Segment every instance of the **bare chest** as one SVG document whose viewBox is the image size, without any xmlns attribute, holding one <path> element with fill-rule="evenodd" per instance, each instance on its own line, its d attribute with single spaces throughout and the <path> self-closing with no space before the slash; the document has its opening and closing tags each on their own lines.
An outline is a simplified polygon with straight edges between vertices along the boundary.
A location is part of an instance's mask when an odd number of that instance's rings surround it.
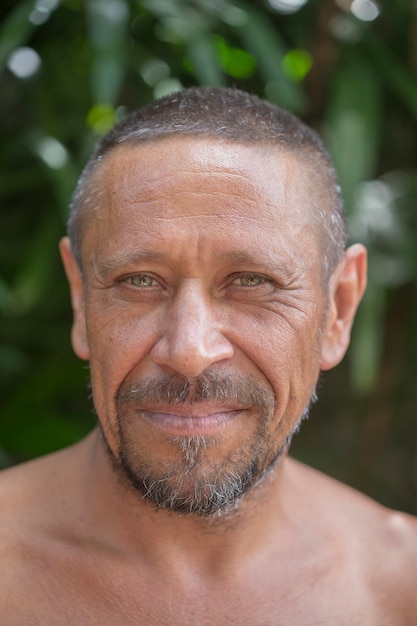
<svg viewBox="0 0 417 626">
<path fill-rule="evenodd" d="M 389 615 L 366 591 L 352 581 L 337 577 L 307 576 L 301 572 L 280 576 L 279 569 L 269 573 L 247 572 L 236 580 L 224 579 L 205 584 L 200 580 L 179 581 L 167 573 L 158 578 L 132 565 L 123 568 L 118 564 L 90 561 L 84 566 L 80 563 L 55 567 L 46 562 L 29 563 L 4 575 L 0 587 L 0 625 L 7 626 L 17 624 L 21 626 L 125 626 L 133 625 L 156 626 L 305 626 L 315 626 L 333 624 L 340 626 L 407 626 L 413 624 L 404 617 Z"/>
</svg>

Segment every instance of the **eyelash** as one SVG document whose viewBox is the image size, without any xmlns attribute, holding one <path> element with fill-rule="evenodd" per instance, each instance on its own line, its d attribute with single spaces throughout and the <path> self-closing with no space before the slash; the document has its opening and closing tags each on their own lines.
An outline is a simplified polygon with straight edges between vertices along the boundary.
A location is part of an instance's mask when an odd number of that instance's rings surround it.
<svg viewBox="0 0 417 626">
<path fill-rule="evenodd" d="M 234 287 L 252 289 L 273 283 L 272 280 L 260 274 L 248 272 L 236 275 L 231 279 L 229 284 Z M 122 282 L 126 282 L 130 286 L 137 289 L 142 289 L 144 290 L 154 288 L 161 287 L 161 282 L 151 274 L 145 273 L 139 273 L 125 277 Z M 243 284 L 246 279 L 247 283 Z"/>
<path fill-rule="evenodd" d="M 129 284 L 133 287 L 140 288 L 144 289 L 159 286 L 158 281 L 150 274 L 143 273 L 141 274 L 137 274 L 130 276 L 126 279 Z M 136 279 L 139 283 L 145 280 L 149 278 L 150 284 L 133 284 Z"/>
<path fill-rule="evenodd" d="M 244 285 L 244 283 L 238 286 L 245 287 L 254 288 L 262 285 L 266 283 L 271 283 L 272 281 L 264 276 L 254 273 L 245 273 L 237 276 L 232 280 L 232 284 L 239 280 L 247 279 L 249 281 L 253 280 L 257 281 L 253 284 L 248 284 Z"/>
</svg>

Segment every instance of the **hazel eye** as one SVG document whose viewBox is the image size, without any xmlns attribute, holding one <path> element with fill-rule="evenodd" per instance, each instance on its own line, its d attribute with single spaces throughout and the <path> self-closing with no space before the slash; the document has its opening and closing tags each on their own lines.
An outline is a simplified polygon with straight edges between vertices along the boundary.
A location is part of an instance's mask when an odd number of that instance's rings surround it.
<svg viewBox="0 0 417 626">
<path fill-rule="evenodd" d="M 255 287 L 263 284 L 268 281 L 263 276 L 256 274 L 243 274 L 234 279 L 233 284 L 238 285 L 244 287 Z"/>
<path fill-rule="evenodd" d="M 135 287 L 143 288 L 147 288 L 157 286 L 157 282 L 151 275 L 145 274 L 135 274 L 137 275 L 130 276 L 128 280 L 131 285 Z"/>
</svg>

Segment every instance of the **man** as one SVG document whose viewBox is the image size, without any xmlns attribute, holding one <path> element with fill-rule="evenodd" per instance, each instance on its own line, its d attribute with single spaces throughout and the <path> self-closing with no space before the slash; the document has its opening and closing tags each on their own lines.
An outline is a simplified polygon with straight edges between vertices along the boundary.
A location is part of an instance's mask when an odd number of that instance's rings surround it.
<svg viewBox="0 0 417 626">
<path fill-rule="evenodd" d="M 366 284 L 366 252 L 359 243 L 346 249 L 346 231 L 340 194 L 331 164 L 317 136 L 294 117 L 268 103 L 233 89 L 190 89 L 153 103 L 124 120 L 104 138 L 81 178 L 72 205 L 68 236 L 59 246 L 70 285 L 74 318 L 72 341 L 76 355 L 90 362 L 94 404 L 99 424 L 92 434 L 74 447 L 3 473 L 0 481 L 1 545 L 0 625 L 243 625 L 349 625 L 384 626 L 417 624 L 417 527 L 414 519 L 387 510 L 354 491 L 287 457 L 290 440 L 308 410 L 320 372 L 338 365 L 347 348 L 352 321 Z"/>
</svg>

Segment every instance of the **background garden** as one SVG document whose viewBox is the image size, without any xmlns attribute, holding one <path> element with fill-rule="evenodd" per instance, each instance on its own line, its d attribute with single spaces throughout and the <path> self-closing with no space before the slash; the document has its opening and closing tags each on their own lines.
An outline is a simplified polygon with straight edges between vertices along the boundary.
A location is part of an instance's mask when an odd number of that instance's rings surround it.
<svg viewBox="0 0 417 626">
<path fill-rule="evenodd" d="M 342 184 L 353 241 L 363 241 L 370 250 L 369 290 L 357 318 L 350 353 L 341 366 L 323 377 L 319 391 L 320 400 L 294 443 L 293 455 L 361 489 L 387 505 L 417 513 L 417 4 L 411 0 L 275 0 L 252 2 L 241 0 L 2 0 L 0 32 L 0 466 L 6 466 L 75 442 L 95 424 L 88 394 L 88 369 L 71 352 L 69 337 L 71 317 L 67 287 L 57 251 L 57 241 L 64 232 L 69 200 L 79 172 L 99 136 L 127 112 L 167 92 L 196 84 L 238 86 L 291 109 L 322 134 L 333 157 Z"/>
</svg>

